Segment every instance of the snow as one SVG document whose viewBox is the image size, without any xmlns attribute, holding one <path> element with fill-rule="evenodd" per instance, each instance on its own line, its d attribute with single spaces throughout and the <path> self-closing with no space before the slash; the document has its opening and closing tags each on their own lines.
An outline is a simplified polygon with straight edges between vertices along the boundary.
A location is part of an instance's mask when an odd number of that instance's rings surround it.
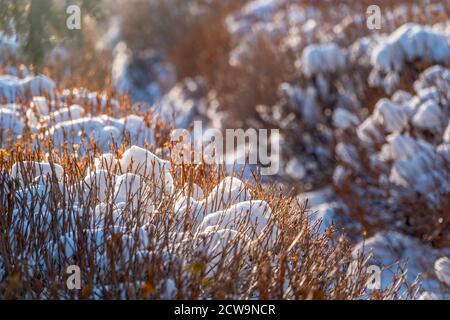
<svg viewBox="0 0 450 320">
<path fill-rule="evenodd" d="M 47 77 L 43 75 L 33 76 L 28 76 L 24 78 L 20 79 L 14 76 L 8 75 L 0 75 L 0 100 L 4 99 L 5 101 L 10 103 L 15 102 L 17 98 L 23 99 L 27 96 L 24 95 L 30 94 L 33 96 L 38 96 L 44 94 L 48 95 L 53 97 L 56 88 L 55 84 L 52 80 Z"/>
<path fill-rule="evenodd" d="M 22 135 L 24 128 L 24 122 L 19 112 L 16 111 L 9 108 L 4 107 L 0 107 L 0 133 L 4 136 L 9 133 L 13 135 L 13 136 L 17 136 Z"/>
<path fill-rule="evenodd" d="M 208 109 L 206 95 L 206 82 L 200 77 L 199 77 L 185 79 L 182 83 L 176 85 L 165 95 L 158 102 L 154 109 L 155 114 L 165 123 L 172 125 L 176 128 L 187 128 L 194 120 L 205 120 L 206 114 Z"/>
<path fill-rule="evenodd" d="M 77 249 L 76 243 L 74 237 L 67 234 L 62 236 L 56 241 L 50 241 L 47 245 L 46 251 L 53 255 L 52 256 L 54 264 L 60 265 L 64 259 L 68 259 L 68 261 L 72 261 L 75 256 Z"/>
<path fill-rule="evenodd" d="M 334 43 L 327 43 L 325 44 L 313 44 L 306 47 L 303 51 L 301 58 L 296 62 L 296 66 L 308 77 L 320 74 L 324 74 L 337 72 L 345 68 L 346 60 L 345 52 Z"/>
<path fill-rule="evenodd" d="M 128 66 L 130 58 L 130 53 L 125 43 L 121 42 L 114 48 L 115 54 L 114 59 L 112 67 L 112 80 L 114 85 L 119 93 L 125 93 L 130 90 L 130 80 L 127 78 L 126 69 Z"/>
<path fill-rule="evenodd" d="M 397 231 L 408 229 L 401 213 L 413 209 L 422 217 L 440 218 L 449 194 L 448 164 L 450 157 L 450 69 L 446 68 L 450 60 L 449 26 L 445 24 L 433 26 L 405 24 L 389 35 L 372 34 L 349 45 L 345 33 L 351 22 L 360 27 L 360 17 L 350 17 L 332 29 L 342 35 L 323 33 L 317 10 L 276 0 L 255 0 L 247 3 L 227 19 L 234 47 L 227 58 L 233 68 L 242 68 L 241 72 L 257 72 L 252 63 L 256 37 L 275 42 L 295 60 L 295 83 L 280 83 L 278 102 L 257 107 L 261 119 L 301 140 L 290 145 L 286 136 L 279 137 L 285 149 L 279 154 L 282 180 L 288 176 L 306 190 L 315 190 L 298 195 L 297 202 L 308 200 L 307 217 L 312 224 L 320 224 L 319 232 L 323 235 L 331 226 L 339 223 L 340 213 L 344 208 L 341 187 L 354 191 L 352 201 L 366 202 L 362 208 L 368 216 L 375 213 L 382 223 L 385 216 L 391 216 L 393 223 L 386 224 L 387 230 L 378 232 L 356 245 L 353 253 L 373 251 L 371 261 L 385 268 L 382 286 L 386 287 L 399 260 L 407 264 L 409 285 L 420 272 L 425 274 L 425 286 L 420 299 L 440 299 L 438 285 L 450 285 L 449 248 L 439 249 L 421 241 L 430 235 L 413 237 Z M 23 208 L 14 208 L 13 227 L 23 222 L 18 232 L 26 239 L 36 231 L 41 233 L 47 243 L 40 250 L 47 251 L 59 267 L 78 253 L 77 236 L 90 238 L 89 244 L 95 247 L 95 261 L 100 271 L 109 272 L 111 262 L 105 248 L 112 241 L 128 263 L 132 260 L 150 264 L 153 255 L 164 255 L 164 270 L 170 269 L 165 253 L 148 251 L 152 244 L 168 241 L 171 250 L 186 246 L 190 252 L 209 255 L 207 275 L 215 272 L 220 256 L 226 256 L 225 263 L 232 263 L 235 250 L 242 250 L 250 258 L 252 247 L 260 244 L 269 225 L 277 225 L 268 202 L 254 197 L 246 176 L 244 181 L 230 175 L 215 186 L 209 194 L 187 176 L 180 185 L 173 180 L 179 169 L 166 160 L 171 151 L 166 148 L 157 149 L 154 125 L 141 115 L 148 107 L 135 105 L 125 117 L 119 98 L 111 99 L 105 92 L 94 92 L 84 89 L 64 90 L 55 98 L 56 84 L 43 75 L 31 76 L 29 70 L 5 67 L 12 74 L 0 76 L 0 103 L 10 103 L 0 106 L 0 137 L 11 135 L 17 140 L 30 130 L 35 148 L 44 139 L 54 138 L 56 149 L 66 144 L 76 149 L 75 156 L 84 155 L 94 158 L 78 181 L 67 183 L 63 167 L 53 162 L 52 150 L 47 150 L 43 162 L 26 161 L 13 164 L 9 178 L 17 180 L 22 188 L 14 195 L 23 202 Z M 189 128 L 193 120 L 203 120 L 219 129 L 231 119 L 201 77 L 188 78 L 175 85 L 175 73 L 160 53 L 143 60 L 120 40 L 118 23 L 98 49 L 115 46 L 111 80 L 119 93 L 130 92 L 134 101 L 144 100 L 152 104 L 151 117 L 179 128 Z M 393 97 L 380 99 L 371 114 L 372 101 L 365 106 L 359 98 L 366 88 L 365 80 L 383 87 Z M 44 201 L 58 190 L 62 193 L 80 188 L 82 192 L 74 198 L 74 208 L 49 208 Z M 177 291 L 175 282 L 168 277 L 155 285 L 160 297 L 174 298 Z M 429 63 L 435 64 L 410 81 L 406 81 L 405 90 L 414 89 L 415 93 L 397 89 L 404 75 L 413 74 Z M 153 226 L 155 215 L 163 215 L 164 222 L 175 222 L 176 226 L 165 235 L 163 226 Z M 5 59 L 4 50 L 14 50 L 19 44 L 6 41 L 0 31 L 0 60 Z M 130 146 L 125 152 L 110 153 L 112 140 L 120 147 L 125 137 Z M 24 253 L 22 258 L 44 266 L 43 255 Z M 420 198 L 425 204 L 424 208 L 404 207 L 404 199 L 413 201 Z M 88 153 L 87 143 L 90 138 L 97 143 L 100 152 Z M 163 212 L 160 205 L 174 196 L 175 206 Z M 362 66 L 368 71 L 373 66 L 368 80 L 353 70 Z M 79 235 L 64 227 L 68 224 L 76 226 L 86 222 Z M 324 184 L 320 177 L 328 166 L 332 169 L 334 185 L 328 172 Z M 31 177 L 22 176 L 22 166 L 33 168 Z M 5 274 L 2 256 L 0 257 L 0 282 Z M 241 148 L 234 161 L 245 158 L 245 148 Z M 120 284 L 124 288 L 142 285 L 138 282 Z M 44 202 L 31 204 L 32 195 L 36 195 Z M 271 244 L 275 243 L 275 233 L 268 235 Z M 436 279 L 429 275 L 433 262 Z M 54 172 L 57 179 L 50 184 L 48 180 Z M 137 217 L 136 210 L 139 205 L 143 214 Z M 55 223 L 57 235 L 49 232 Z M 36 230 L 30 228 L 36 220 Z M 104 292 L 112 289 L 105 285 Z"/>
<path fill-rule="evenodd" d="M 107 191 L 110 190 L 113 185 L 115 185 L 116 177 L 115 175 L 105 170 L 98 170 L 94 172 L 90 172 L 84 179 L 84 182 L 89 189 L 90 190 L 94 189 L 99 201 L 103 202 L 107 200 L 109 195 Z"/>
<path fill-rule="evenodd" d="M 81 144 L 83 138 L 88 139 L 98 140 L 105 126 L 104 122 L 99 118 L 90 117 L 80 118 L 80 119 L 64 121 L 49 127 L 45 134 L 48 137 L 53 137 L 54 141 L 57 146 L 62 146 L 66 141 L 72 144 Z"/>
<path fill-rule="evenodd" d="M 390 100 L 384 98 L 377 102 L 373 115 L 374 121 L 383 126 L 387 132 L 401 132 L 405 129 L 408 124 L 408 118 L 403 108 L 392 103 Z"/>
<path fill-rule="evenodd" d="M 336 218 L 336 209 L 340 206 L 335 202 L 328 202 L 317 205 L 313 206 L 309 209 L 308 219 L 309 218 L 312 225 L 320 224 L 319 231 L 322 234 L 326 232 L 329 228 L 335 224 Z"/>
<path fill-rule="evenodd" d="M 235 177 L 228 176 L 221 181 L 210 193 L 205 200 L 208 212 L 212 212 L 222 210 L 228 206 L 240 202 L 245 201 L 250 199 L 250 194 L 242 181 Z"/>
<path fill-rule="evenodd" d="M 134 101 L 141 102 L 145 102 L 152 104 L 161 98 L 163 94 L 175 84 L 176 77 L 172 66 L 163 60 L 158 52 L 148 52 L 144 55 L 135 54 L 127 45 L 124 41 L 119 41 L 112 52 L 113 56 L 112 69 L 112 83 L 119 93 L 123 94 L 127 93 L 132 97 Z"/>
<path fill-rule="evenodd" d="M 192 197 L 194 200 L 199 201 L 203 200 L 204 198 L 204 193 L 201 187 L 194 183 L 190 184 L 186 183 L 183 188 L 183 193 L 185 197 Z"/>
<path fill-rule="evenodd" d="M 193 191 L 190 191 L 187 195 L 185 190 L 185 194 L 178 195 L 174 208 L 174 215 L 183 219 L 184 214 L 189 211 L 196 224 L 199 224 L 207 214 L 228 208 L 238 203 L 246 201 L 250 199 L 250 194 L 242 181 L 236 177 L 228 176 L 223 179 L 220 183 L 213 188 L 206 198 L 197 200 L 193 198 Z"/>
<path fill-rule="evenodd" d="M 197 230 L 203 231 L 208 227 L 214 226 L 218 229 L 229 229 L 246 232 L 251 238 L 259 236 L 269 223 L 272 211 L 268 204 L 264 201 L 260 200 L 255 200 L 251 201 L 247 201 L 238 203 L 225 210 L 207 214 Z M 238 228 L 244 222 L 244 228 L 242 231 Z"/>
<path fill-rule="evenodd" d="M 3 281 L 6 273 L 4 267 L 3 263 L 3 259 L 4 258 L 0 257 L 0 280 Z"/>
<path fill-rule="evenodd" d="M 397 133 L 393 133 L 386 138 L 389 144 L 384 145 L 382 151 L 382 155 L 383 159 L 388 160 L 405 160 L 409 159 L 415 155 L 420 149 L 420 147 L 414 138 L 406 135 L 402 135 Z"/>
<path fill-rule="evenodd" d="M 123 172 L 131 171 L 131 172 L 139 174 L 146 177 L 159 178 L 162 171 L 170 170 L 170 163 L 159 158 L 151 152 L 137 146 L 132 146 L 123 154 L 120 160 L 120 165 Z"/>
<path fill-rule="evenodd" d="M 450 287 L 450 259 L 447 257 L 442 257 L 435 261 L 434 268 L 437 278 L 446 285 Z"/>
<path fill-rule="evenodd" d="M 11 173 L 12 178 L 17 179 L 22 182 L 28 179 L 33 179 L 39 177 L 39 176 L 50 177 L 54 175 L 58 180 L 62 179 L 64 175 L 64 171 L 62 167 L 58 164 L 54 163 L 41 162 L 27 161 L 23 161 L 14 164 L 11 169 L 10 175 Z M 24 176 L 23 174 L 24 172 L 31 173 L 31 176 Z"/>
<path fill-rule="evenodd" d="M 334 196 L 334 190 L 330 187 L 326 187 L 321 189 L 305 193 L 300 194 L 297 201 L 300 203 L 304 203 L 307 199 L 309 207 L 314 207 L 331 202 Z"/>
<path fill-rule="evenodd" d="M 250 244 L 250 239 L 243 234 L 235 230 L 227 229 L 210 229 L 196 234 L 193 240 L 193 248 L 199 255 L 203 255 L 209 257 L 208 266 L 206 270 L 206 274 L 214 274 L 218 264 L 224 256 L 224 264 L 231 263 L 236 256 L 242 254 L 246 255 Z"/>
<path fill-rule="evenodd" d="M 443 129 L 443 125 L 442 121 L 445 117 L 440 107 L 432 100 L 428 100 L 422 104 L 417 112 L 412 119 L 412 123 L 417 127 L 423 129 L 427 129 L 432 132 L 436 132 L 440 133 Z"/>
<path fill-rule="evenodd" d="M 402 90 L 398 90 L 392 95 L 391 99 L 393 103 L 400 105 L 404 105 L 411 100 L 413 96 L 408 92 Z"/>
<path fill-rule="evenodd" d="M 445 131 L 443 137 L 444 142 L 449 143 L 450 143 L 450 120 Z"/>
<path fill-rule="evenodd" d="M 293 158 L 287 163 L 286 168 L 286 174 L 290 177 L 297 180 L 300 180 L 305 177 L 306 173 L 306 170 L 302 164 L 297 158 Z"/>
<path fill-rule="evenodd" d="M 96 170 L 99 170 L 104 169 L 107 171 L 114 172 L 118 170 L 120 166 L 120 163 L 118 159 L 116 159 L 114 155 L 110 153 L 105 153 L 100 156 L 95 158 L 94 162 L 94 166 Z"/>
<path fill-rule="evenodd" d="M 198 225 L 203 219 L 206 214 L 206 208 L 205 201 L 198 201 L 191 197 L 186 197 L 182 196 L 177 198 L 177 200 L 174 205 L 173 212 L 174 210 L 174 215 L 181 223 L 186 221 L 185 215 L 188 211 L 190 215 L 190 220 L 194 222 L 195 225 Z M 182 229 L 182 226 L 179 228 Z"/>
<path fill-rule="evenodd" d="M 361 123 L 357 128 L 357 135 L 359 139 L 365 143 L 370 145 L 382 142 L 384 138 L 377 122 L 373 117 L 369 117 Z"/>
<path fill-rule="evenodd" d="M 35 96 L 32 98 L 31 107 L 38 115 L 46 116 L 49 115 L 50 110 L 48 105 L 47 100 L 44 96 Z"/>
<path fill-rule="evenodd" d="M 412 62 L 417 59 L 428 59 L 435 63 L 440 63 L 444 64 L 450 61 L 450 47 L 449 38 L 436 32 L 428 26 L 422 26 L 415 24 L 409 23 L 401 26 L 387 38 L 386 42 L 382 42 L 372 51 L 371 60 L 373 66 L 378 69 L 386 72 L 393 71 L 399 72 L 403 69 L 405 62 Z"/>
<path fill-rule="evenodd" d="M 51 122 L 57 123 L 72 120 L 76 120 L 82 118 L 85 112 L 84 108 L 78 105 L 74 104 L 69 107 L 63 108 L 62 108 L 43 117 L 42 120 L 43 120 L 48 123 Z"/>
<path fill-rule="evenodd" d="M 333 123 L 335 127 L 342 129 L 347 129 L 351 128 L 356 127 L 358 126 L 360 122 L 357 116 L 351 112 L 343 108 L 337 108 L 333 113 Z"/>
<path fill-rule="evenodd" d="M 389 179 L 393 184 L 405 187 L 406 188 L 414 188 L 414 190 L 425 192 L 430 190 L 434 185 L 432 178 L 436 178 L 432 171 L 430 170 L 428 165 L 433 159 L 429 155 L 422 151 L 413 155 L 410 159 L 400 160 L 396 161 L 392 167 Z"/>
<path fill-rule="evenodd" d="M 126 173 L 117 177 L 114 190 L 114 198 L 116 204 L 122 202 L 127 203 L 131 203 L 132 208 L 134 209 L 138 208 L 138 205 L 143 201 L 144 197 L 144 191 L 145 187 L 143 182 L 141 181 L 141 177 L 138 175 L 130 173 Z"/>
<path fill-rule="evenodd" d="M 397 232 L 388 231 L 380 232 L 356 245 L 353 250 L 354 257 L 357 257 L 359 253 L 364 252 L 371 255 L 368 265 L 378 265 L 382 270 L 382 289 L 388 286 L 396 269 L 400 266 L 405 268 L 407 272 L 406 279 L 408 285 L 412 284 L 416 279 L 419 274 L 427 274 L 430 269 L 430 261 L 435 261 L 446 249 L 435 249 L 423 243 L 419 240 L 402 234 Z M 429 276 L 423 279 L 422 286 L 424 290 L 434 294 L 438 294 L 439 283 Z M 405 286 L 402 290 L 406 290 Z"/>
<path fill-rule="evenodd" d="M 437 101 L 439 101 L 440 97 L 440 94 L 437 88 L 433 86 L 425 88 L 422 89 L 419 89 L 417 93 L 417 96 L 421 102 L 428 102 L 428 100 Z"/>
<path fill-rule="evenodd" d="M 278 0 L 254 0 L 245 5 L 243 9 L 242 8 L 242 13 L 246 15 L 253 15 L 258 17 L 263 18 L 269 15 L 276 9 Z"/>
<path fill-rule="evenodd" d="M 443 143 L 445 144 L 438 145 L 436 149 L 437 153 L 444 159 L 446 159 L 446 161 L 450 161 L 450 143 Z"/>
<path fill-rule="evenodd" d="M 122 172 L 131 172 L 140 175 L 150 183 L 156 187 L 157 194 L 155 194 L 156 197 L 160 194 L 172 195 L 174 187 L 173 184 L 173 179 L 170 173 L 170 169 L 171 167 L 170 162 L 159 158 L 151 152 L 137 146 L 131 146 L 122 156 L 120 160 L 120 167 Z"/>
<path fill-rule="evenodd" d="M 447 93 L 450 83 L 450 77 L 446 68 L 438 66 L 433 66 L 422 72 L 414 83 L 415 95 L 409 94 L 399 91 L 390 100 L 383 98 L 377 102 L 373 113 L 357 128 L 356 133 L 358 140 L 357 149 L 370 159 L 368 164 L 372 172 L 376 172 L 378 181 L 373 185 L 370 177 L 366 173 L 365 165 L 358 168 L 358 163 L 363 164 L 363 159 L 353 158 L 352 153 L 337 149 L 337 154 L 341 162 L 335 170 L 335 185 L 346 187 L 343 183 L 351 184 L 350 188 L 356 188 L 358 194 L 365 195 L 369 193 L 377 198 L 376 203 L 380 203 L 380 208 L 373 204 L 373 211 L 374 219 L 380 219 L 383 215 L 375 213 L 381 209 L 389 212 L 386 216 L 392 216 L 412 209 L 410 201 L 419 197 L 423 200 L 430 215 L 440 215 L 440 211 L 445 205 L 450 187 L 448 180 L 447 162 L 450 157 L 445 129 L 449 122 L 449 115 L 447 106 L 449 101 Z M 361 179 L 370 186 L 361 188 L 347 179 L 356 173 L 357 177 Z M 354 138 L 349 140 L 352 146 L 355 142 Z M 398 226 L 405 224 L 397 222 Z"/>
<path fill-rule="evenodd" d="M 369 78 L 369 83 L 373 86 L 384 88 L 385 92 L 391 93 L 400 85 L 400 74 L 402 70 L 412 63 L 426 63 L 446 65 L 450 60 L 450 39 L 447 32 L 435 26 L 424 26 L 412 23 L 406 23 L 400 27 L 389 36 L 381 39 L 371 53 L 370 59 L 373 69 Z"/>
<path fill-rule="evenodd" d="M 358 152 L 355 146 L 350 144 L 342 143 L 341 142 L 336 145 L 336 157 L 340 159 L 343 162 L 350 166 L 357 166 L 359 162 Z"/>
<path fill-rule="evenodd" d="M 419 296 L 418 300 L 438 300 L 438 296 L 433 293 L 429 292 L 424 292 Z"/>
<path fill-rule="evenodd" d="M 131 115 L 124 118 L 118 119 L 106 116 L 105 115 L 94 117 L 90 115 L 79 117 L 85 112 L 75 106 L 71 106 L 68 110 L 63 110 L 63 112 L 55 115 L 62 120 L 67 118 L 72 120 L 63 121 L 59 122 L 50 120 L 44 135 L 53 138 L 57 146 L 61 146 L 66 141 L 72 144 L 81 144 L 89 139 L 93 139 L 104 152 L 109 151 L 109 144 L 114 139 L 115 143 L 121 144 L 124 133 L 129 133 L 131 139 L 131 143 L 142 146 L 146 143 L 153 143 L 153 129 L 147 126 L 144 122 L 142 117 Z M 48 120 L 55 116 L 54 112 L 48 116 L 43 118 L 43 120 Z M 38 118 L 34 118 L 35 120 L 30 122 L 36 126 Z"/>
<path fill-rule="evenodd" d="M 4 60 L 8 60 L 8 58 L 14 57 L 18 54 L 20 47 L 19 40 L 17 36 L 13 34 L 14 35 L 11 35 L 7 34 L 2 31 L 0 31 L 0 62 L 3 62 Z"/>
</svg>

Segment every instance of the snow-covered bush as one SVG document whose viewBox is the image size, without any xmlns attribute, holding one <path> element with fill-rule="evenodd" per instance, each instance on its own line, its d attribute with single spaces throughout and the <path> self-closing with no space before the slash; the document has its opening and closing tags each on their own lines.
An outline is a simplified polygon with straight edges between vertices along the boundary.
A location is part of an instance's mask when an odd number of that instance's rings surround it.
<svg viewBox="0 0 450 320">
<path fill-rule="evenodd" d="M 448 145 L 445 135 L 445 131 L 450 119 L 448 94 L 449 82 L 448 69 L 435 66 L 424 71 L 414 85 L 416 92 L 415 97 L 398 91 L 391 99 L 382 98 L 376 105 L 372 114 L 358 126 L 346 129 L 347 134 L 340 136 L 341 141 L 336 147 L 336 152 L 339 162 L 334 174 L 335 187 L 344 197 L 352 212 L 363 210 L 365 223 L 374 224 L 379 228 L 388 225 L 419 237 L 438 246 L 448 245 L 449 237 L 448 228 L 450 219 L 448 207 L 450 191 Z"/>
<path fill-rule="evenodd" d="M 303 291 L 312 284 L 331 298 L 340 296 L 359 297 L 366 293 L 364 287 L 350 275 L 334 280 L 336 269 L 345 270 L 353 261 L 348 244 L 344 239 L 333 236 L 333 228 L 327 228 L 326 234 L 319 233 L 305 218 L 303 208 L 282 195 L 270 194 L 257 185 L 247 187 L 237 178 L 227 177 L 221 183 L 210 173 L 206 175 L 193 167 L 189 175 L 199 175 L 197 188 L 180 189 L 180 176 L 173 176 L 174 193 L 166 192 L 159 193 L 158 188 L 152 188 L 148 170 L 140 171 L 139 164 L 151 162 L 142 158 L 139 149 L 131 147 L 117 160 L 115 169 L 111 169 L 112 158 L 106 154 L 96 161 L 97 167 L 92 172 L 89 165 L 75 168 L 74 155 L 62 153 L 53 155 L 53 159 L 65 159 L 64 166 L 56 163 L 16 162 L 17 153 L 13 149 L 9 159 L 2 154 L 2 168 L 0 196 L 1 204 L 0 220 L 3 227 L 1 257 L 2 277 L 11 275 L 9 269 L 3 270 L 5 260 L 28 281 L 39 275 L 44 287 L 52 285 L 52 291 L 27 286 L 20 293 L 3 281 L 0 285 L 0 296 L 28 298 L 67 298 L 69 293 L 61 277 L 68 265 L 83 263 L 83 277 L 89 277 L 95 291 L 76 293 L 72 298 L 131 297 L 129 292 L 120 288 L 136 281 L 155 284 L 155 290 L 147 293 L 142 283 L 133 297 L 148 298 L 175 298 L 246 297 L 270 296 L 282 298 L 305 298 Z M 211 190 L 203 206 L 209 210 L 198 223 L 188 223 L 197 219 L 191 203 L 184 212 L 174 210 L 176 194 L 184 193 L 193 201 L 200 201 L 203 190 Z M 265 282 L 281 270 L 285 270 L 287 287 L 275 289 L 280 285 L 278 281 Z M 166 170 L 163 160 L 153 156 L 151 171 Z M 172 278 L 171 293 L 156 284 Z M 327 277 L 333 284 L 333 291 L 319 278 L 329 273 Z M 24 157 L 37 159 L 39 155 L 30 151 Z M 125 154 L 131 150 L 136 159 L 135 163 Z M 111 276 L 112 272 L 123 280 L 119 284 Z M 11 163 L 15 163 L 8 174 L 4 172 Z M 322 270 L 315 277 L 310 277 L 314 270 Z M 131 173 L 115 174 L 125 168 Z M 263 268 L 269 262 L 272 268 Z M 328 251 L 332 242 L 334 250 Z M 40 177 L 39 182 L 31 178 Z"/>
<path fill-rule="evenodd" d="M 400 74 L 407 66 L 407 64 L 412 64 L 418 61 L 424 64 L 435 64 L 448 65 L 450 62 L 450 39 L 449 34 L 438 29 L 416 24 L 404 24 L 375 47 L 371 54 L 371 63 L 374 68 L 370 76 L 371 85 L 383 87 L 390 94 L 400 83 Z"/>
</svg>

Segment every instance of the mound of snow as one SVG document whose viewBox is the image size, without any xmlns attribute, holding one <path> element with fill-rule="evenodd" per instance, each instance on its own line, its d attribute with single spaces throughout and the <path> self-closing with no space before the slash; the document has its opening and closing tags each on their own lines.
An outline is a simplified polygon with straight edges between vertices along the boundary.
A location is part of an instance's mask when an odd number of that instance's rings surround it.
<svg viewBox="0 0 450 320">
<path fill-rule="evenodd" d="M 296 180 L 300 180 L 305 177 L 306 173 L 306 170 L 302 163 L 296 158 L 293 158 L 287 163 L 286 168 L 286 174 L 290 177 Z"/>
<path fill-rule="evenodd" d="M 103 169 L 110 172 L 114 172 L 118 170 L 120 167 L 120 163 L 118 159 L 116 159 L 114 155 L 110 153 L 105 153 L 100 156 L 95 158 L 94 161 L 94 166 L 96 170 L 101 170 Z"/>
<path fill-rule="evenodd" d="M 115 204 L 123 202 L 132 204 L 132 208 L 136 209 L 139 203 L 143 201 L 145 193 L 145 184 L 141 181 L 141 177 L 138 175 L 130 173 L 127 173 L 117 177 L 114 190 L 115 198 Z"/>
<path fill-rule="evenodd" d="M 443 142 L 450 143 L 450 120 L 444 133 L 443 139 L 445 141 Z"/>
<path fill-rule="evenodd" d="M 51 176 L 55 175 L 58 180 L 62 179 L 64 175 L 64 170 L 59 164 L 43 162 L 26 161 L 22 161 L 14 164 L 11 169 L 11 176 L 15 179 L 17 179 L 22 182 L 26 179 L 32 179 L 43 176 Z M 31 176 L 22 175 L 25 173 Z"/>
<path fill-rule="evenodd" d="M 357 116 L 351 112 L 343 108 L 337 108 L 333 113 L 333 123 L 335 127 L 342 129 L 346 129 L 356 127 L 358 126 L 360 122 Z"/>
<path fill-rule="evenodd" d="M 423 129 L 427 129 L 433 132 L 441 133 L 443 129 L 443 125 L 442 121 L 446 118 L 443 112 L 439 106 L 432 100 L 429 100 L 422 104 L 417 112 L 414 116 L 412 120 L 413 124 L 417 127 Z"/>
<path fill-rule="evenodd" d="M 132 172 L 147 177 L 155 178 L 160 178 L 163 171 L 170 170 L 170 163 L 166 161 L 159 158 L 151 152 L 137 146 L 132 146 L 123 154 L 120 160 L 120 164 L 122 172 Z"/>
<path fill-rule="evenodd" d="M 44 121 L 48 123 L 51 122 L 57 123 L 65 121 L 74 120 L 76 120 L 82 118 L 85 112 L 84 108 L 78 105 L 75 104 L 69 107 L 63 108 L 51 113 L 43 118 Z"/>
<path fill-rule="evenodd" d="M 156 196 L 161 193 L 168 194 L 168 195 L 172 194 L 174 188 L 173 183 L 173 179 L 170 173 L 170 162 L 161 159 L 152 153 L 142 148 L 135 146 L 133 146 L 125 152 L 120 160 L 120 167 L 122 172 L 130 172 L 141 175 L 149 183 L 155 185 L 157 193 Z"/>
<path fill-rule="evenodd" d="M 409 23 L 403 25 L 390 35 L 387 39 L 376 46 L 371 56 L 371 62 L 374 67 L 385 72 L 394 71 L 399 72 L 403 69 L 405 62 L 412 62 L 418 59 L 444 64 L 450 61 L 450 46 L 449 37 L 438 33 L 428 26 L 425 26 Z"/>
<path fill-rule="evenodd" d="M 196 234 L 193 240 L 193 249 L 200 255 L 208 256 L 208 264 L 206 272 L 207 274 L 214 273 L 217 269 L 217 265 L 220 261 L 224 261 L 226 263 L 231 263 L 235 257 L 243 254 L 248 255 L 247 251 L 251 242 L 247 236 L 235 230 L 225 229 L 214 230 L 210 229 Z"/>
<path fill-rule="evenodd" d="M 380 119 L 377 121 L 372 117 L 369 117 L 361 123 L 357 128 L 356 132 L 359 139 L 366 144 L 371 145 L 378 143 L 381 143 L 384 139 L 384 135 L 383 137 L 382 130 L 378 122 Z"/>
<path fill-rule="evenodd" d="M 191 197 L 195 200 L 198 201 L 202 201 L 204 198 L 204 193 L 201 187 L 194 183 L 190 184 L 186 183 L 183 188 L 182 193 L 185 197 Z"/>
<path fill-rule="evenodd" d="M 250 194 L 241 180 L 235 177 L 229 176 L 225 178 L 217 185 L 213 188 L 206 198 L 196 200 L 193 196 L 196 190 L 189 191 L 186 195 L 186 189 L 184 192 L 185 194 L 178 195 L 174 208 L 174 215 L 181 218 L 188 210 L 191 214 L 191 217 L 195 220 L 198 225 L 208 213 L 219 211 L 244 201 L 250 200 Z M 201 189 L 196 191 L 200 192 Z"/>
<path fill-rule="evenodd" d="M 32 96 L 48 95 L 52 97 L 54 96 L 55 88 L 56 88 L 55 84 L 52 80 L 47 77 L 42 75 L 34 76 L 29 76 L 25 78 L 21 79 L 14 76 L 8 75 L 2 75 L 0 78 L 0 100 L 6 100 L 6 102 L 11 103 L 15 102 L 18 99 L 25 99 L 28 94 Z"/>
<path fill-rule="evenodd" d="M 346 60 L 345 52 L 334 43 L 327 43 L 325 44 L 315 44 L 307 46 L 303 51 L 301 58 L 296 63 L 297 68 L 301 70 L 305 76 L 309 77 L 320 74 L 324 74 L 337 72 L 345 68 Z"/>
<path fill-rule="evenodd" d="M 225 178 L 216 186 L 213 189 L 204 201 L 205 201 L 209 212 L 213 212 L 217 211 L 222 210 L 231 205 L 234 204 L 245 201 L 250 200 L 250 195 L 243 182 L 235 177 L 229 176 Z"/>
<path fill-rule="evenodd" d="M 12 109 L 4 107 L 0 107 L 0 132 L 3 137 L 8 134 L 12 134 L 13 136 L 17 136 L 22 135 L 24 127 L 24 123 L 20 113 Z"/>
<path fill-rule="evenodd" d="M 259 200 L 255 200 L 251 201 L 247 201 L 236 204 L 227 209 L 208 214 L 205 217 L 198 228 L 198 231 L 205 231 L 207 228 L 212 229 L 230 229 L 245 233 L 252 239 L 257 239 L 269 224 L 272 213 L 270 206 L 265 201 Z"/>
<path fill-rule="evenodd" d="M 450 287 L 450 259 L 447 257 L 442 257 L 435 261 L 434 267 L 435 273 L 439 280 L 445 284 Z"/>
<path fill-rule="evenodd" d="M 84 178 L 84 182 L 90 190 L 94 189 L 99 201 L 102 202 L 106 201 L 108 198 L 108 190 L 111 190 L 115 184 L 116 180 L 116 176 L 113 174 L 105 170 L 96 170 L 98 171 L 91 172 Z"/>
<path fill-rule="evenodd" d="M 400 132 L 407 126 L 408 122 L 408 118 L 406 113 L 403 108 L 392 103 L 390 100 L 384 98 L 377 102 L 373 115 L 374 121 L 383 126 L 387 132 Z"/>
</svg>

